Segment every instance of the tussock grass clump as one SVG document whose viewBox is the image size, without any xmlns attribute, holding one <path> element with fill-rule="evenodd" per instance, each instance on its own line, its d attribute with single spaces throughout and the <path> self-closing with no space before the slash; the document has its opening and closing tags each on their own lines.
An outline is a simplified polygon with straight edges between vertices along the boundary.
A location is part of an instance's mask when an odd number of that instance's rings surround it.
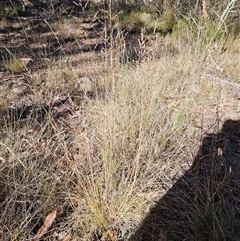
<svg viewBox="0 0 240 241">
<path fill-rule="evenodd" d="M 1 126 L 0 153 L 0 211 L 0 240 L 31 240 L 43 223 L 45 217 L 53 210 L 57 209 L 57 216 L 52 226 L 44 236 L 43 240 L 131 240 L 135 232 L 145 221 L 152 207 L 161 201 L 163 197 L 189 170 L 199 154 L 199 146 L 206 133 L 220 133 L 221 123 L 230 118 L 235 119 L 239 118 L 239 86 L 237 82 L 240 69 L 239 61 L 236 57 L 239 51 L 239 39 L 224 34 L 216 35 L 221 32 L 219 28 L 212 28 L 213 22 L 197 22 L 192 19 L 177 21 L 171 34 L 160 36 L 155 33 L 155 41 L 152 45 L 153 58 L 131 65 L 115 65 L 113 53 L 108 63 L 107 54 L 116 49 L 105 50 L 103 59 L 95 58 L 96 62 L 84 57 L 83 53 L 73 57 L 74 61 L 57 61 L 50 64 L 42 72 L 30 75 L 31 79 L 27 84 L 33 89 L 30 94 L 32 100 L 41 100 L 41 107 L 48 109 L 40 121 L 32 115 L 24 123 Z M 221 204 L 218 211 L 214 207 L 216 199 L 209 194 L 214 194 L 226 207 L 227 212 L 232 206 L 218 192 L 218 185 L 208 189 L 211 175 L 203 167 L 202 171 L 208 178 L 199 181 L 196 176 L 185 176 L 183 186 L 190 181 L 198 184 L 198 189 L 177 189 L 183 195 L 171 196 L 179 205 L 174 210 L 171 201 L 166 206 L 166 211 L 162 216 L 168 222 L 169 214 L 174 213 L 173 217 L 186 217 L 188 226 L 183 228 L 177 233 L 165 234 L 163 229 L 162 239 L 179 240 L 183 237 L 187 240 L 216 240 L 227 235 L 219 232 L 225 223 L 221 220 Z M 142 24 L 152 24 L 152 16 L 139 14 L 136 18 Z M 234 238 L 238 238 L 239 229 L 231 224 L 234 231 L 227 233 Z M 0 105 L 0 112 L 9 111 L 4 98 Z M 160 240 L 160 234 L 154 231 L 152 240 Z M 158 226 L 156 219 L 150 219 L 150 227 Z M 235 223 L 240 220 L 235 212 L 231 221 Z M 168 224 L 173 228 L 180 223 L 175 222 Z M 227 187 L 225 182 L 221 186 L 221 191 Z M 217 175 L 212 175 L 218 181 L 222 179 Z M 196 201 L 199 206 L 191 205 Z M 168 21 L 172 23 L 171 14 Z M 61 101 L 53 101 L 54 97 Z"/>
<path fill-rule="evenodd" d="M 20 58 L 13 56 L 12 56 L 9 61 L 8 60 L 5 64 L 6 69 L 7 69 L 14 73 L 19 73 L 25 71 L 23 70 L 27 70 L 27 67 L 28 63 L 32 61 L 32 59 L 30 58 Z"/>
<path fill-rule="evenodd" d="M 54 228 L 58 234 L 62 228 L 73 237 L 82 237 L 88 240 L 107 236 L 106 240 L 114 240 L 111 230 L 116 230 L 127 240 L 147 213 L 152 204 L 166 192 L 191 165 L 202 135 L 206 132 L 218 130 L 218 122 L 229 117 L 230 112 L 221 111 L 220 106 L 227 104 L 235 92 L 215 77 L 221 78 L 221 74 L 216 67 L 215 62 L 228 70 L 223 58 L 218 52 L 210 58 L 205 51 L 192 45 L 186 45 L 194 40 L 184 33 L 165 37 L 166 44 L 161 51 L 161 58 L 152 62 L 144 62 L 134 67 L 126 65 L 114 68 L 107 74 L 99 74 L 97 83 L 102 83 L 93 100 L 86 95 L 84 105 L 79 105 L 79 110 L 72 117 L 76 119 L 70 126 L 60 125 L 49 115 L 45 122 L 36 126 L 30 120 L 25 127 L 17 131 L 7 126 L 2 130 L 1 147 L 1 189 L 4 214 L 0 219 L 4 227 L 1 234 L 5 240 L 32 237 L 41 225 L 44 218 L 52 209 L 63 210 L 62 214 L 57 217 Z M 59 93 L 55 81 L 59 73 L 66 86 L 69 80 L 69 89 L 73 83 L 68 78 L 77 79 L 75 69 L 68 68 L 69 74 L 63 63 L 58 73 L 56 65 L 50 68 L 46 75 L 45 93 Z M 225 53 L 230 65 L 232 53 L 230 50 Z M 170 51 L 173 44 L 178 53 L 173 55 Z M 173 42 L 174 37 L 179 40 Z M 11 219 L 14 215 L 15 221 Z"/>
<path fill-rule="evenodd" d="M 118 227 L 128 237 L 153 201 L 156 197 L 160 196 L 173 184 L 172 180 L 178 179 L 183 173 L 183 167 L 186 163 L 186 157 L 191 163 L 191 158 L 194 154 L 193 149 L 197 149 L 198 141 L 202 131 L 209 130 L 210 126 L 217 129 L 216 121 L 218 117 L 214 106 L 221 102 L 221 99 L 227 97 L 225 92 L 218 92 L 221 88 L 218 84 L 210 81 L 202 74 L 202 70 L 206 67 L 196 55 L 193 61 L 189 61 L 191 54 L 182 54 L 174 59 L 165 57 L 159 62 L 141 65 L 141 68 L 118 70 L 118 74 L 114 79 L 114 87 L 113 92 L 109 93 L 106 99 L 98 99 L 91 105 L 85 121 L 87 125 L 77 130 L 75 134 L 76 155 L 73 170 L 75 178 L 72 191 L 69 195 L 73 205 L 80 207 L 75 215 L 81 220 L 88 220 L 84 224 L 79 221 L 79 234 L 86 230 L 85 224 L 90 230 L 99 229 L 102 235 L 112 228 Z M 200 129 L 194 128 L 195 123 Z M 213 95 L 217 90 L 218 94 Z"/>
</svg>

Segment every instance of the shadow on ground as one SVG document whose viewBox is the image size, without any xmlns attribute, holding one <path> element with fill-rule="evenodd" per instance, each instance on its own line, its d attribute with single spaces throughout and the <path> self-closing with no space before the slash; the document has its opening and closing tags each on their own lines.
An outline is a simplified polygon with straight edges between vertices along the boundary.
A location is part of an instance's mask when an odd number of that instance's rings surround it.
<svg viewBox="0 0 240 241">
<path fill-rule="evenodd" d="M 99 51 L 105 47 L 103 28 L 104 28 L 104 22 L 100 19 L 91 17 L 91 15 L 85 17 L 72 15 L 68 16 L 63 15 L 60 19 L 55 19 L 49 14 L 43 14 L 34 16 L 30 15 L 25 17 L 15 17 L 4 22 L 0 27 L 0 71 L 5 71 L 4 63 L 11 58 L 16 57 L 20 58 L 25 57 L 31 57 L 34 61 L 34 65 L 29 69 L 38 70 L 46 67 L 46 58 L 49 58 L 50 60 L 62 58 L 81 53 L 87 53 L 93 51 Z"/>
<path fill-rule="evenodd" d="M 141 224 L 135 233 L 130 239 L 132 241 L 142 240 L 147 241 L 177 241 L 181 240 L 190 241 L 194 240 L 205 241 L 236 241 L 240 240 L 240 167 L 239 163 L 240 159 L 240 121 L 228 120 L 224 122 L 221 132 L 214 134 L 209 134 L 203 138 L 202 144 L 191 168 L 182 178 L 177 181 L 164 197 L 161 198 L 150 211 Z"/>
</svg>

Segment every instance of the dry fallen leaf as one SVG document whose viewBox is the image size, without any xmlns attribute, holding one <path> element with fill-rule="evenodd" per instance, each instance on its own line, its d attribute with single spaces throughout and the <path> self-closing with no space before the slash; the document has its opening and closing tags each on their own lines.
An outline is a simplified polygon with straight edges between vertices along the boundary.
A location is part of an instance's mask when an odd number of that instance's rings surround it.
<svg viewBox="0 0 240 241">
<path fill-rule="evenodd" d="M 63 239 L 62 241 L 69 241 L 71 237 L 70 234 L 67 234 Z"/>
<path fill-rule="evenodd" d="M 38 241 L 48 230 L 51 226 L 56 217 L 57 211 L 58 210 L 53 210 L 45 219 L 44 223 L 38 231 L 36 235 L 34 236 L 33 241 Z"/>
</svg>

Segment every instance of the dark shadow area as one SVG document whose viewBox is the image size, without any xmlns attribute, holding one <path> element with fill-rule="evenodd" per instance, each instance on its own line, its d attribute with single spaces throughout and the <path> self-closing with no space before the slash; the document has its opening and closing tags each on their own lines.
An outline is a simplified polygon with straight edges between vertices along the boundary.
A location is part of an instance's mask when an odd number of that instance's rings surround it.
<svg viewBox="0 0 240 241">
<path fill-rule="evenodd" d="M 149 213 L 144 219 L 135 233 L 130 239 L 132 241 L 142 240 L 147 241 L 191 241 L 195 240 L 204 241 L 236 241 L 240 240 L 240 146 L 240 121 L 228 120 L 224 122 L 221 132 L 210 134 L 203 138 L 201 146 L 190 170 L 172 186 L 172 187 L 151 209 Z"/>
<path fill-rule="evenodd" d="M 29 16 L 29 17 L 22 19 L 8 20 L 6 26 L 0 28 L 2 32 L 0 50 L 0 70 L 5 71 L 4 62 L 13 56 L 28 57 L 32 58 L 35 62 L 34 69 L 40 69 L 46 65 L 46 64 L 42 58 L 58 59 L 64 56 L 68 56 L 84 52 L 99 51 L 104 48 L 105 48 L 106 44 L 101 36 L 103 36 L 103 22 L 93 22 L 87 23 L 88 19 L 80 18 L 75 20 L 74 26 L 78 26 L 78 30 L 81 34 L 76 38 L 77 33 L 69 37 L 67 32 L 63 33 L 59 30 L 53 32 L 46 22 L 41 19 L 37 19 Z M 53 20 L 50 25 L 57 24 Z M 87 34 L 87 38 L 84 34 L 85 31 Z"/>
</svg>

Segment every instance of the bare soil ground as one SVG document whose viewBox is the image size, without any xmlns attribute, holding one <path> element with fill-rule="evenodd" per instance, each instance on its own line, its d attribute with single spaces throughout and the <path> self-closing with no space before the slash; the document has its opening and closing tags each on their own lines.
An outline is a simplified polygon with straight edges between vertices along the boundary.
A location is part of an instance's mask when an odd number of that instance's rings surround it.
<svg viewBox="0 0 240 241">
<path fill-rule="evenodd" d="M 46 107 L 46 102 L 50 103 L 54 106 L 56 100 L 67 100 L 66 96 L 72 98 L 77 96 L 81 96 L 84 92 L 92 95 L 94 82 L 92 82 L 92 78 L 109 71 L 110 61 L 109 57 L 110 39 L 109 31 L 107 29 L 107 24 L 105 19 L 91 16 L 63 16 L 59 19 L 54 19 L 50 14 L 43 14 L 35 16 L 20 17 L 13 19 L 2 21 L 0 28 L 1 29 L 0 38 L 0 54 L 1 100 L 6 104 L 12 108 L 25 109 L 28 113 L 33 103 L 39 102 Z M 134 33 L 125 35 L 126 45 L 134 51 L 139 47 L 139 34 Z M 27 61 L 23 69 L 19 70 L 10 65 L 11 60 L 22 61 Z M 26 113 L 21 113 L 21 118 L 26 117 Z M 155 36 L 150 36 L 148 40 L 152 40 Z M 50 77 L 52 84 L 47 83 Z M 71 76 L 73 68 L 75 76 Z M 51 71 L 56 76 L 50 76 Z M 57 70 L 60 66 L 61 73 Z M 50 90 L 52 93 L 45 93 Z M 36 93 L 42 93 L 37 96 Z M 13 118 L 19 118 L 19 115 Z M 61 78 L 62 82 L 58 80 Z"/>
<path fill-rule="evenodd" d="M 79 68 L 79 74 L 86 75 L 96 73 L 100 70 L 97 68 L 98 64 L 92 64 L 100 62 L 104 63 L 100 51 L 108 43 L 104 43 L 104 26 L 101 20 L 95 19 L 75 17 L 71 18 L 64 18 L 57 20 L 50 19 L 49 21 L 43 16 L 30 16 L 28 17 L 21 17 L 3 22 L 1 28 L 0 64 L 1 68 L 1 88 L 4 90 L 0 93 L 8 93 L 3 98 L 10 101 L 17 100 L 11 93 L 16 93 L 22 97 L 26 97 L 27 91 L 30 87 L 31 83 L 34 82 L 34 78 L 44 75 L 46 68 L 63 62 L 70 63 L 72 67 Z M 9 69 L 8 62 L 14 58 L 30 58 L 31 60 L 27 65 L 25 69 L 18 72 L 13 70 Z M 41 85 L 41 83 L 35 83 L 31 88 L 30 92 L 37 92 L 38 90 L 36 85 Z M 21 101 L 19 97 L 18 101 L 19 105 Z M 38 78 L 39 82 L 42 80 Z M 88 69 L 85 68 L 89 65 Z M 21 88 L 23 92 L 21 94 Z"/>
</svg>

